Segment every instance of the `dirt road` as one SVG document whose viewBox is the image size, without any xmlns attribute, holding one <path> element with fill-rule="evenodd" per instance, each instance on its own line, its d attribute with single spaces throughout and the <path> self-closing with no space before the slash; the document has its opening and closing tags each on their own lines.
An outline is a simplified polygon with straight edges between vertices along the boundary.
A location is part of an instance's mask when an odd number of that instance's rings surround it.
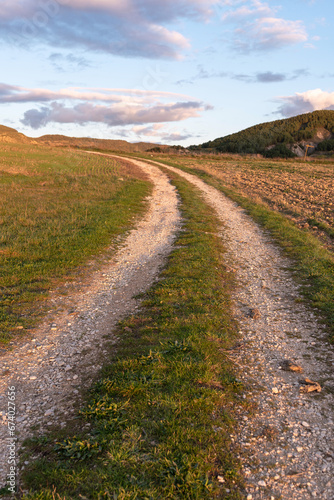
<svg viewBox="0 0 334 500">
<path fill-rule="evenodd" d="M 248 390 L 246 395 L 258 406 L 253 415 L 240 414 L 241 431 L 232 438 L 241 445 L 241 459 L 247 484 L 247 499 L 262 499 L 305 500 L 313 498 L 328 500 L 334 499 L 333 392 L 333 349 L 326 341 L 326 334 L 312 311 L 299 302 L 299 291 L 289 271 L 289 262 L 266 234 L 232 201 L 194 176 L 173 168 L 167 167 L 186 179 L 198 189 L 207 203 L 213 208 L 222 222 L 222 236 L 228 249 L 227 263 L 236 276 L 238 284 L 233 297 L 235 314 L 239 322 L 242 338 L 241 348 L 231 355 Z M 90 382 L 99 369 L 110 348 L 104 336 L 109 333 L 109 344 L 117 343 L 117 338 L 110 337 L 113 326 L 121 317 L 134 311 L 138 304 L 133 297 L 140 291 L 148 288 L 159 275 L 159 271 L 172 247 L 173 239 L 180 221 L 175 190 L 158 168 L 138 160 L 130 160 L 140 166 L 150 175 L 155 188 L 148 215 L 129 236 L 124 247 L 113 262 L 90 279 L 88 286 L 66 304 L 66 312 L 61 312 L 50 322 L 42 325 L 32 342 L 17 347 L 3 358 L 3 369 L 10 372 L 2 377 L 1 410 L 4 406 L 8 384 L 17 386 L 19 442 L 29 434 L 32 425 L 39 425 L 40 432 L 56 423 L 62 425 L 74 411 L 73 401 L 77 400 L 79 387 Z M 299 381 L 302 375 L 319 382 L 322 388 L 322 393 L 301 394 Z M 303 374 L 283 370 L 284 360 L 292 360 L 303 369 Z M 7 436 L 7 424 L 4 418 L 0 436 L 5 440 Z M 2 457 L 0 464 L 0 476 L 6 472 L 6 462 Z M 0 454 L 4 456 L 4 447 Z"/>
</svg>

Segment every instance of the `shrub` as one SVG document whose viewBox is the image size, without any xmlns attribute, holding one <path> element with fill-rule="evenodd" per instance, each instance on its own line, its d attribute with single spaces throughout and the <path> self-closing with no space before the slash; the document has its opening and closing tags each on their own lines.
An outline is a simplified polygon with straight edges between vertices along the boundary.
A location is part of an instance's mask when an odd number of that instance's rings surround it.
<svg viewBox="0 0 334 500">
<path fill-rule="evenodd" d="M 288 147 L 283 144 L 278 144 L 272 148 L 263 152 L 263 156 L 267 158 L 277 158 L 275 157 L 284 158 L 292 158 L 296 157 L 296 154 L 292 152 Z"/>
</svg>

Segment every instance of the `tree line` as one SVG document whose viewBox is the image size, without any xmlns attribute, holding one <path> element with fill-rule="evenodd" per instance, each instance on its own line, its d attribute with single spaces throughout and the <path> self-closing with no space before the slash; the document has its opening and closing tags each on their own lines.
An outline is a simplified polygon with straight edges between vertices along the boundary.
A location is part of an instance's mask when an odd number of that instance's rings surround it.
<svg viewBox="0 0 334 500">
<path fill-rule="evenodd" d="M 316 134 L 319 129 L 324 129 L 334 135 L 334 111 L 330 110 L 324 110 L 304 114 L 294 117 L 256 125 L 239 132 L 207 142 L 198 146 L 190 146 L 190 150 L 213 149 L 220 152 L 258 154 L 270 157 L 278 156 L 285 157 L 291 157 L 295 156 L 288 146 L 303 141 L 311 140 Z M 328 139 L 323 141 L 318 145 L 317 150 L 322 151 L 334 151 L 334 139 Z"/>
</svg>

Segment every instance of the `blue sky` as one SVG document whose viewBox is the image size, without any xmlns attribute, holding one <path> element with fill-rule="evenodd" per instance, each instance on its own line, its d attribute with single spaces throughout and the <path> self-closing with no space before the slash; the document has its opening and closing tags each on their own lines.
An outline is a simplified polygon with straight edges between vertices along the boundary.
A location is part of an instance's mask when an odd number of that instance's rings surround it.
<svg viewBox="0 0 334 500">
<path fill-rule="evenodd" d="M 0 79 L 0 123 L 12 127 L 32 137 L 52 133 L 69 135 L 186 145 L 197 144 L 241 130 L 252 125 L 319 109 L 334 109 L 334 69 L 332 64 L 334 3 L 330 0 L 280 0 L 276 1 L 248 0 L 70 0 L 0 0 L 0 37 L 2 60 L 2 75 Z"/>
</svg>

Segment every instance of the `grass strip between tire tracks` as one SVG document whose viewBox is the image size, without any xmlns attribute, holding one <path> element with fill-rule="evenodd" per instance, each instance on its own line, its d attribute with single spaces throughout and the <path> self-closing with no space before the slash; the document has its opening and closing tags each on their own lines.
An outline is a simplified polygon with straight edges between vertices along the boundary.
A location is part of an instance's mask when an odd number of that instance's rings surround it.
<svg viewBox="0 0 334 500">
<path fill-rule="evenodd" d="M 224 186 L 222 182 L 213 175 L 208 174 L 200 169 L 191 169 L 174 162 L 159 160 L 159 162 L 172 166 L 191 174 L 196 175 L 204 181 L 222 192 L 245 209 L 252 218 L 268 231 L 274 239 L 286 252 L 292 260 L 292 266 L 295 276 L 301 284 L 301 291 L 306 300 L 315 308 L 326 325 L 329 333 L 329 340 L 334 343 L 334 258 L 332 253 L 325 248 L 319 240 L 308 231 L 300 229 L 291 221 L 283 215 L 267 207 L 241 195 L 235 190 Z"/>
<path fill-rule="evenodd" d="M 85 406 L 80 410 L 76 428 L 29 441 L 29 454 L 43 457 L 29 466 L 23 477 L 24 487 L 30 490 L 25 499 L 136 499 L 242 499 L 242 479 L 236 453 L 231 443 L 230 434 L 236 423 L 234 418 L 236 407 L 248 405 L 242 397 L 243 388 L 223 351 L 235 345 L 237 326 L 231 317 L 229 292 L 232 282 L 224 267 L 224 250 L 220 237 L 215 234 L 219 231 L 219 222 L 189 183 L 170 173 L 182 199 L 182 210 L 185 222 L 161 279 L 146 295 L 141 312 L 129 318 L 120 325 L 121 342 L 115 359 L 102 372 L 100 379 L 91 390 Z M 81 430 L 87 423 L 92 424 L 88 433 Z"/>
</svg>

